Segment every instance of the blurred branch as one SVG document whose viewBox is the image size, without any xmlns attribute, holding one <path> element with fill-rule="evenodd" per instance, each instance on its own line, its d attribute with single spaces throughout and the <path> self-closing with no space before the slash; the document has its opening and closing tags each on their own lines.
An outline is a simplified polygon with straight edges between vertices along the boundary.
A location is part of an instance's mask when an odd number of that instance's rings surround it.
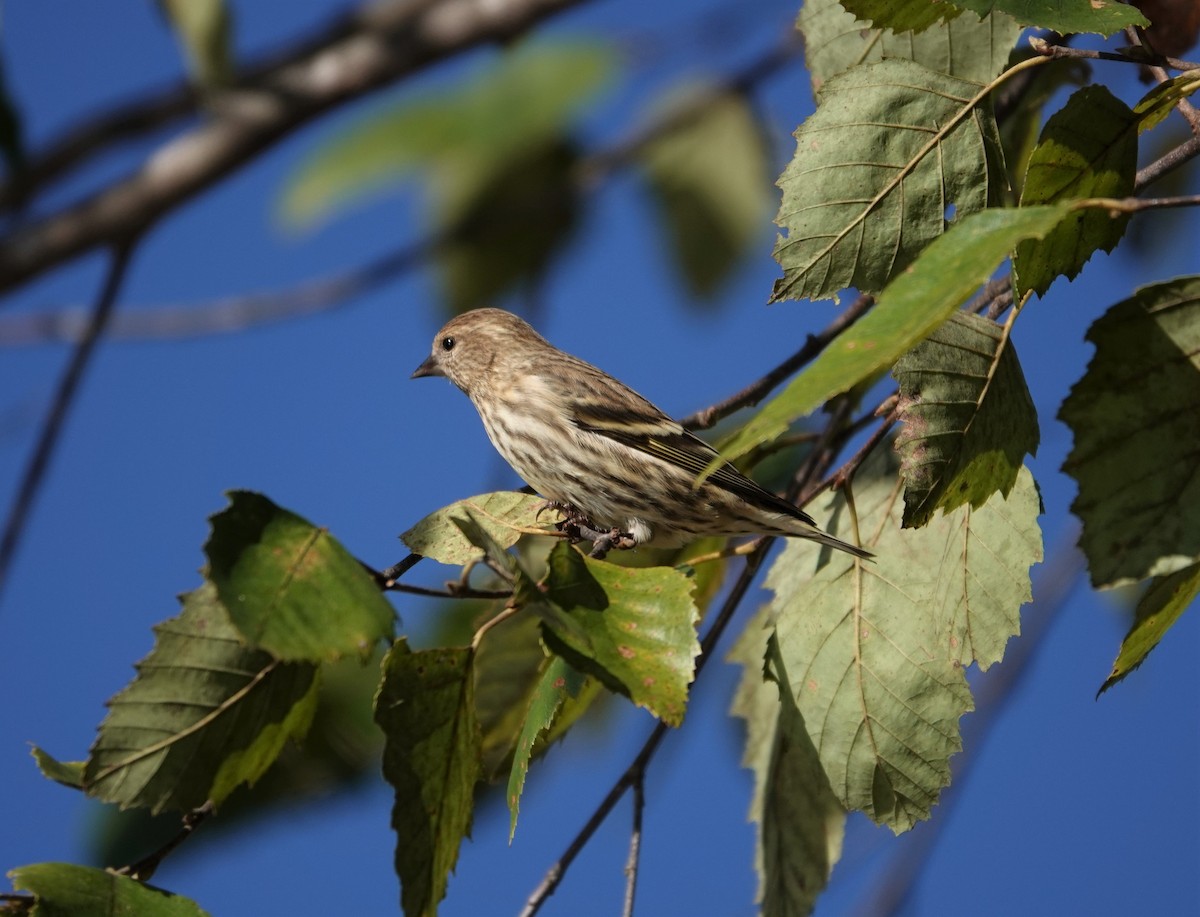
<svg viewBox="0 0 1200 917">
<path fill-rule="evenodd" d="M 164 859 L 193 835 L 195 829 L 215 813 L 215 808 L 210 800 L 198 808 L 183 815 L 181 829 L 161 847 L 139 861 L 116 870 L 116 874 L 128 876 L 142 882 L 146 882 L 150 880 Z"/>
<path fill-rule="evenodd" d="M 632 786 L 633 804 L 633 813 L 629 852 L 625 869 L 627 880 L 622 917 L 633 917 L 641 846 L 644 805 L 644 774 L 639 774 Z"/>
<path fill-rule="evenodd" d="M 136 173 L 121 179 L 80 202 L 71 204 L 14 231 L 0 245 L 0 291 L 11 289 L 68 260 L 116 239 L 145 230 L 174 208 L 221 179 L 329 109 L 461 52 L 488 43 L 509 40 L 547 17 L 576 4 L 582 0 L 425 0 L 411 3 L 385 3 L 370 7 L 350 21 L 354 28 L 326 44 L 320 44 L 211 99 L 211 114 L 204 122 L 156 149 Z"/>
<path fill-rule="evenodd" d="M 112 314 L 119 291 L 123 283 L 136 240 L 129 238 L 114 247 L 101 291 L 93 308 L 89 323 L 84 335 L 77 344 L 59 384 L 18 487 L 16 496 L 0 538 L 0 594 L 7 581 L 8 571 L 22 537 L 27 519 L 56 448 L 64 422 L 78 392 L 80 383 L 96 346 Z"/>
<path fill-rule="evenodd" d="M 239 331 L 257 325 L 311 315 L 333 309 L 421 266 L 458 238 L 462 227 L 450 226 L 435 235 L 389 252 L 369 263 L 332 276 L 307 281 L 280 291 L 227 297 L 194 306 L 166 306 L 121 312 L 108 331 L 110 339 L 173 339 Z M 689 100 L 688 104 L 661 117 L 631 138 L 583 158 L 576 176 L 581 189 L 594 186 L 630 165 L 649 144 L 693 123 L 730 92 L 747 92 L 797 58 L 801 47 L 791 35 L 753 61 Z M 77 340 L 86 322 L 84 310 L 74 307 L 53 311 L 10 316 L 0 319 L 0 346 L 18 346 Z"/>
<path fill-rule="evenodd" d="M 963 748 L 973 748 L 973 753 L 951 757 L 951 782 L 940 795 L 936 817 L 913 832 L 890 862 L 883 876 L 871 883 L 872 893 L 851 913 L 866 917 L 893 917 L 904 913 L 933 849 L 950 820 L 954 805 L 960 797 L 972 766 L 978 760 L 989 733 L 1028 672 L 1051 627 L 1058 618 L 1084 570 L 1083 557 L 1076 546 L 1077 534 L 1072 532 L 1060 541 L 1052 556 L 1036 578 L 1035 598 L 1022 615 L 1023 631 L 1020 639 L 1011 641 L 1005 659 L 983 678 L 974 690 L 976 709 L 974 715 L 963 719 Z"/>
</svg>

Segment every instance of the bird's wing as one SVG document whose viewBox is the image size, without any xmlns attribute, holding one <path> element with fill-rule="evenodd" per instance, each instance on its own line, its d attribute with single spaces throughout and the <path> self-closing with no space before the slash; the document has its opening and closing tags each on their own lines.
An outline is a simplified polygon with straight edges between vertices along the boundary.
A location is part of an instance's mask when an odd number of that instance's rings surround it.
<svg viewBox="0 0 1200 917">
<path fill-rule="evenodd" d="M 698 477 L 719 455 L 716 449 L 639 397 L 639 404 L 623 404 L 619 410 L 591 403 L 575 405 L 573 411 L 575 423 L 582 429 L 595 433 L 664 461 Z M 722 488 L 761 508 L 779 512 L 815 526 L 813 520 L 794 505 L 765 489 L 726 462 L 716 468 L 707 479 Z"/>
</svg>

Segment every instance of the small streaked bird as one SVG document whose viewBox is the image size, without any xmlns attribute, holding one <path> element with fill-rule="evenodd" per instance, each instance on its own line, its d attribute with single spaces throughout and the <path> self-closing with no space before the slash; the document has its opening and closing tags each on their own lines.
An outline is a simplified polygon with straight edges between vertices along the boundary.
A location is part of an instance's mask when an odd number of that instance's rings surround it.
<svg viewBox="0 0 1200 917">
<path fill-rule="evenodd" d="M 807 538 L 863 558 L 872 554 L 820 531 L 808 514 L 749 479 L 730 464 L 723 464 L 697 486 L 696 479 L 718 455 L 716 450 L 624 384 L 591 365 L 554 347 L 521 318 L 500 309 L 482 308 L 452 318 L 436 335 L 430 356 L 413 372 L 413 377 L 445 376 L 468 396 L 479 413 L 491 442 L 511 467 L 565 517 L 559 528 L 577 540 L 581 536 L 593 541 L 593 556 L 602 556 L 610 548 L 679 546 L 701 537 L 769 534 Z"/>
</svg>

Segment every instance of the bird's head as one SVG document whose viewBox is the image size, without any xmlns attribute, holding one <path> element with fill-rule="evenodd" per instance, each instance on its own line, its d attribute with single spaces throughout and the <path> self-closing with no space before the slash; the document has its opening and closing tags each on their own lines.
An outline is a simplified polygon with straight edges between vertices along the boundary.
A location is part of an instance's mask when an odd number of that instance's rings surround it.
<svg viewBox="0 0 1200 917">
<path fill-rule="evenodd" d="M 444 376 L 469 395 L 491 380 L 528 360 L 541 347 L 550 347 L 523 319 L 506 311 L 492 308 L 483 308 L 464 313 L 450 320 L 435 336 L 429 357 L 412 373 L 412 377 Z"/>
</svg>

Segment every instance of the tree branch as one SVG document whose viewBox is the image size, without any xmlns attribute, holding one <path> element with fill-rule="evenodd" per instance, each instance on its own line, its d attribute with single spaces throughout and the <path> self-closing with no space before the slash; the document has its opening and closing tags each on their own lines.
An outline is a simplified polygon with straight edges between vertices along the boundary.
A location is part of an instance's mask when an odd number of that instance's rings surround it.
<svg viewBox="0 0 1200 917">
<path fill-rule="evenodd" d="M 84 200 L 65 207 L 11 234 L 0 247 L 0 291 L 14 288 L 42 272 L 115 239 L 145 230 L 166 213 L 243 165 L 265 149 L 333 107 L 473 47 L 510 39 L 546 18 L 582 0 L 427 0 L 411 3 L 389 3 L 374 7 L 357 21 L 354 31 L 214 98 L 211 118 L 155 151 L 138 171 Z"/>
<path fill-rule="evenodd" d="M 112 314 L 136 241 L 131 237 L 113 248 L 109 267 L 85 333 L 77 345 L 56 390 L 32 454 L 25 469 L 0 539 L 0 593 L 7 582 L 7 575 L 22 536 L 27 518 L 43 482 L 65 421 L 93 352 Z"/>
</svg>

